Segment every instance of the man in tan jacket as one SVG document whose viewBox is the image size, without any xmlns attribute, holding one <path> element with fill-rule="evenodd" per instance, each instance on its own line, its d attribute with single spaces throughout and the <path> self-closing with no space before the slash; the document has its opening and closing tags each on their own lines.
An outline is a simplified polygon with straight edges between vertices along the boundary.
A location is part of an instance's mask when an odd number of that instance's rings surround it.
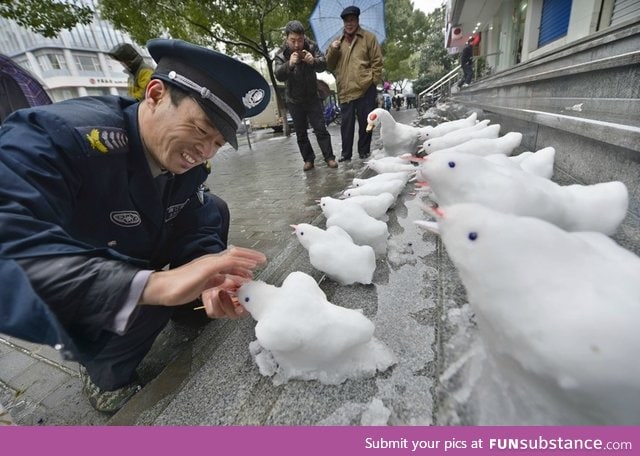
<svg viewBox="0 0 640 456">
<path fill-rule="evenodd" d="M 358 151 L 360 158 L 366 158 L 370 155 L 371 133 L 366 131 L 367 123 L 367 116 L 376 106 L 376 84 L 380 82 L 383 63 L 381 48 L 374 34 L 361 28 L 359 24 L 360 11 L 358 7 L 350 6 L 343 10 L 341 14 L 344 24 L 344 32 L 341 38 L 332 42 L 327 52 L 327 68 L 335 75 L 342 117 L 341 129 L 342 147 L 340 162 L 350 161 L 352 156 L 355 122 L 357 117 L 359 134 L 358 143 Z"/>
</svg>

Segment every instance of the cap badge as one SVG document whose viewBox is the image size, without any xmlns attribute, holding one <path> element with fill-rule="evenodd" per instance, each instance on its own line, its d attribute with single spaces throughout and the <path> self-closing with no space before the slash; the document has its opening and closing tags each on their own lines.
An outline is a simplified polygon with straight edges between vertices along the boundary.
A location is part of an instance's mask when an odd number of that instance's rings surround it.
<svg viewBox="0 0 640 456">
<path fill-rule="evenodd" d="M 242 99 L 244 105 L 248 108 L 252 108 L 260 104 L 263 99 L 265 95 L 265 91 L 262 89 L 252 89 L 245 94 Z"/>
<path fill-rule="evenodd" d="M 175 83 L 198 93 L 202 98 L 210 101 L 225 113 L 235 124 L 236 128 L 240 125 L 241 119 L 237 113 L 223 100 L 206 87 L 202 86 L 180 74 L 179 74 L 172 70 L 167 75 L 168 78 Z"/>
</svg>

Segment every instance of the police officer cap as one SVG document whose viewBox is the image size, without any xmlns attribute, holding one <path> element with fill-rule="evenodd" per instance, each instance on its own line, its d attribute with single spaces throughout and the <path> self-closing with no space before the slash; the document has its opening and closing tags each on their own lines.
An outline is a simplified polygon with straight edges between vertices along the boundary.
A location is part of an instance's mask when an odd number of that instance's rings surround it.
<svg viewBox="0 0 640 456">
<path fill-rule="evenodd" d="M 358 7 L 354 6 L 348 6 L 342 11 L 341 15 L 340 15 L 342 19 L 349 15 L 354 15 L 358 18 L 360 14 L 360 10 Z"/>
<path fill-rule="evenodd" d="M 270 87 L 263 77 L 254 68 L 226 55 L 179 40 L 154 39 L 147 42 L 147 49 L 158 65 L 152 77 L 177 86 L 190 93 L 228 143 L 237 149 L 236 132 L 243 118 L 257 115 L 265 109 L 270 99 Z"/>
</svg>

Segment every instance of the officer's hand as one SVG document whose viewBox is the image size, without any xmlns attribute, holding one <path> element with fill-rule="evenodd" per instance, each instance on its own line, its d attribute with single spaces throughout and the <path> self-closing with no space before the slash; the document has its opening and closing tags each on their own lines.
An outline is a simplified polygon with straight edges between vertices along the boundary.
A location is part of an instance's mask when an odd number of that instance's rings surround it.
<svg viewBox="0 0 640 456">
<path fill-rule="evenodd" d="M 303 50 L 303 56 L 304 62 L 310 65 L 312 65 L 313 64 L 315 59 L 311 53 L 305 50 Z"/>
<path fill-rule="evenodd" d="M 140 297 L 139 304 L 148 304 L 172 306 L 188 303 L 200 297 L 204 290 L 222 286 L 227 290 L 236 289 L 245 282 L 252 279 L 254 270 L 260 265 L 266 262 L 266 257 L 260 252 L 250 249 L 233 247 L 221 253 L 202 256 L 180 267 L 164 271 L 153 272 L 150 276 Z"/>
<path fill-rule="evenodd" d="M 234 286 L 230 280 L 231 288 L 229 288 L 225 285 L 207 290 L 202 294 L 202 301 L 207 314 L 211 318 L 225 318 L 236 319 L 247 316 L 248 312 L 239 302 L 235 293 L 238 287 Z"/>
<path fill-rule="evenodd" d="M 336 40 L 332 42 L 331 46 L 335 49 L 339 49 L 341 42 L 340 40 Z"/>
<path fill-rule="evenodd" d="M 292 67 L 296 65 L 299 61 L 299 57 L 298 52 L 293 52 L 290 57 L 289 64 Z"/>
</svg>

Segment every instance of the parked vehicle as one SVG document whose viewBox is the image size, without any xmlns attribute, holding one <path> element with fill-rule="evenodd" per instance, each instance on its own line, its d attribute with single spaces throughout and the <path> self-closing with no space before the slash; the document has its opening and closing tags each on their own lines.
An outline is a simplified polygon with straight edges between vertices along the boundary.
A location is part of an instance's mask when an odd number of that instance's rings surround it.
<svg viewBox="0 0 640 456">
<path fill-rule="evenodd" d="M 324 116 L 325 124 L 329 125 L 333 122 L 340 126 L 341 121 L 341 112 L 334 93 L 333 93 L 324 100 Z"/>
<path fill-rule="evenodd" d="M 283 131 L 283 120 L 278 110 L 276 94 L 271 85 L 271 97 L 268 105 L 261 113 L 253 117 L 249 118 L 252 129 L 258 129 L 271 128 L 275 131 Z M 284 97 L 284 86 L 278 86 L 277 90 L 279 91 L 282 97 Z M 291 127 L 292 123 L 291 116 L 287 115 L 288 123 Z"/>
</svg>

